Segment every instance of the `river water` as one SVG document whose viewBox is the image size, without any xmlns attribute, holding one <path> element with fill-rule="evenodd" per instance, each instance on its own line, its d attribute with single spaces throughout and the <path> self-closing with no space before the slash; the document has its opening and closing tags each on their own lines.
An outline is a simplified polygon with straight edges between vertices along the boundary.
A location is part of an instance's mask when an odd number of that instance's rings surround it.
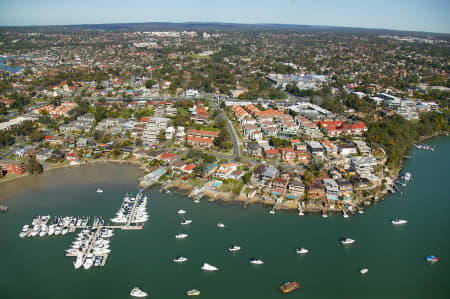
<svg viewBox="0 0 450 299">
<path fill-rule="evenodd" d="M 437 147 L 435 152 L 413 149 L 410 154 L 412 158 L 405 163 L 405 171 L 413 172 L 413 180 L 405 189 L 403 194 L 388 195 L 386 200 L 366 209 L 366 213 L 345 219 L 339 213 L 323 219 L 317 213 L 301 217 L 292 212 L 279 212 L 275 215 L 268 215 L 268 209 L 258 205 L 246 207 L 203 202 L 196 204 L 184 196 L 161 194 L 157 188 L 148 190 L 150 220 L 141 231 L 116 231 L 111 241 L 112 252 L 105 267 L 86 271 L 73 269 L 72 258 L 64 257 L 64 250 L 69 247 L 75 235 L 52 237 L 19 239 L 18 234 L 23 224 L 31 223 L 32 217 L 39 214 L 113 217 L 126 192 L 135 192 L 138 172 L 135 167 L 114 165 L 86 166 L 57 170 L 40 175 L 0 184 L 0 201 L 6 201 L 11 211 L 0 216 L 0 253 L 2 260 L 0 271 L 0 298 L 129 298 L 129 292 L 136 285 L 150 293 L 151 298 L 184 298 L 186 290 L 196 288 L 201 290 L 201 298 L 281 298 L 285 296 L 296 298 L 448 298 L 450 289 L 450 216 L 450 190 L 449 167 L 450 137 L 441 137 L 429 142 Z M 280 294 L 279 287 L 284 281 L 298 280 L 304 287 L 288 295 Z M 186 217 L 194 221 L 186 228 L 180 225 L 181 218 L 176 212 L 181 208 L 187 211 Z M 220 268 L 219 272 L 205 273 L 199 268 L 204 261 Z M 352 246 L 344 247 L 338 241 L 344 236 L 358 240 Z M 408 224 L 394 227 L 389 220 L 396 217 L 409 220 Z M 260 257 L 266 264 L 257 267 L 248 263 L 250 257 Z M 183 264 L 173 264 L 172 258 L 178 255 L 186 256 L 190 260 Z M 295 253 L 296 246 L 310 249 L 310 254 L 301 257 Z M 424 257 L 430 254 L 438 255 L 440 262 L 433 264 L 426 262 Z M 235 243 L 242 245 L 242 251 L 232 254 L 226 248 Z M 173 236 L 180 232 L 188 233 L 190 238 L 180 241 Z M 359 271 L 363 266 L 369 269 L 368 275 L 362 276 Z M 227 227 L 221 230 L 215 225 L 222 221 Z M 102 194 L 94 192 L 99 186 L 106 191 Z"/>
<path fill-rule="evenodd" d="M 4 57 L 0 57 L 0 70 L 5 70 L 11 73 L 16 73 L 22 70 L 24 68 L 20 67 L 16 67 L 6 66 L 3 64 L 3 60 L 5 59 Z"/>
</svg>

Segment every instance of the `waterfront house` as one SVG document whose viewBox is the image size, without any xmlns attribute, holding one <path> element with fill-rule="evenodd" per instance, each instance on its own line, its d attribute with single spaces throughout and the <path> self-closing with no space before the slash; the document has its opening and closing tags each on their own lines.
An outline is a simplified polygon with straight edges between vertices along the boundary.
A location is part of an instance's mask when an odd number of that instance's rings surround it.
<svg viewBox="0 0 450 299">
<path fill-rule="evenodd" d="M 280 178 L 274 178 L 272 182 L 272 191 L 281 194 L 285 194 L 287 189 L 288 184 L 288 180 L 287 180 Z"/>
<path fill-rule="evenodd" d="M 191 174 L 197 166 L 196 164 L 191 164 L 187 165 L 182 168 L 182 172 L 186 174 Z"/>
<path fill-rule="evenodd" d="M 305 186 L 301 181 L 295 180 L 291 180 L 288 185 L 288 189 L 290 193 L 297 195 L 301 198 L 304 194 L 305 190 Z"/>
<path fill-rule="evenodd" d="M 236 171 L 239 165 L 240 164 L 234 163 L 226 163 L 222 164 L 221 164 L 217 171 L 216 170 L 215 176 L 219 178 L 226 179 L 227 179 L 231 178 L 231 174 L 235 171 Z"/>
<path fill-rule="evenodd" d="M 334 180 L 330 178 L 326 178 L 322 180 L 326 190 L 326 196 L 328 200 L 338 200 L 339 193 L 339 189 L 338 185 L 335 180 Z"/>
<path fill-rule="evenodd" d="M 326 191 L 324 186 L 320 183 L 311 183 L 308 187 L 308 197 L 311 199 L 325 199 L 326 197 Z"/>
<path fill-rule="evenodd" d="M 213 163 L 206 165 L 204 172 L 204 177 L 209 177 L 214 174 L 214 173 L 218 168 L 218 164 L 216 163 Z"/>
<path fill-rule="evenodd" d="M 340 178 L 335 180 L 338 186 L 339 190 L 339 194 L 340 196 L 347 195 L 353 192 L 353 186 L 351 183 L 351 182 L 344 178 Z"/>
<path fill-rule="evenodd" d="M 271 165 L 269 165 L 264 171 L 261 175 L 261 182 L 263 186 L 269 186 L 271 181 L 275 178 L 278 173 L 278 169 Z"/>
<path fill-rule="evenodd" d="M 171 168 L 174 174 L 180 174 L 185 166 L 186 166 L 186 162 L 181 160 L 177 160 L 179 161 L 175 161 L 171 164 Z"/>
</svg>

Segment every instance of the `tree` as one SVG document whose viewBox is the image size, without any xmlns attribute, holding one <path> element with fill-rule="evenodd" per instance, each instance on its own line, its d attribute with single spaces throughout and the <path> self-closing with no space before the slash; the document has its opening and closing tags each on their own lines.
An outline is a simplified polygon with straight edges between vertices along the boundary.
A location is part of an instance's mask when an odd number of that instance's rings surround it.
<svg viewBox="0 0 450 299">
<path fill-rule="evenodd" d="M 135 143 L 136 146 L 142 146 L 143 144 L 143 140 L 140 138 L 136 138 Z"/>
<path fill-rule="evenodd" d="M 31 158 L 27 161 L 26 166 L 26 170 L 31 174 L 39 174 L 43 172 L 43 167 L 35 158 Z"/>
</svg>

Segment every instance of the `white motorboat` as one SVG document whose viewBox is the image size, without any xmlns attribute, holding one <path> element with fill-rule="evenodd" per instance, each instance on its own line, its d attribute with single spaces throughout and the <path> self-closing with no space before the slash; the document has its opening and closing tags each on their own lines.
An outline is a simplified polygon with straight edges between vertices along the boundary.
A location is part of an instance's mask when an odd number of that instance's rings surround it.
<svg viewBox="0 0 450 299">
<path fill-rule="evenodd" d="M 187 219 L 183 221 L 182 220 L 181 225 L 187 225 L 192 223 L 192 220 L 188 219 Z"/>
<path fill-rule="evenodd" d="M 26 237 L 31 231 L 30 227 L 28 226 L 30 225 L 24 225 L 21 232 L 19 233 L 19 237 L 22 238 Z"/>
<path fill-rule="evenodd" d="M 86 270 L 90 269 L 93 265 L 94 261 L 93 254 L 88 254 L 86 257 L 86 258 L 83 264 L 83 268 Z"/>
<path fill-rule="evenodd" d="M 103 193 L 103 190 L 100 188 L 99 187 L 96 191 L 96 193 Z"/>
<path fill-rule="evenodd" d="M 131 290 L 130 295 L 130 296 L 142 298 L 147 296 L 149 295 L 145 292 L 141 290 L 137 287 L 135 287 Z"/>
<path fill-rule="evenodd" d="M 225 228 L 225 225 L 222 223 L 220 221 L 217 225 L 217 227 L 221 228 Z"/>
<path fill-rule="evenodd" d="M 30 235 L 33 237 L 37 236 L 39 233 L 41 228 L 40 225 L 34 225 L 32 229 Z"/>
<path fill-rule="evenodd" d="M 186 213 L 186 211 L 182 209 L 180 209 L 176 212 L 181 215 Z"/>
<path fill-rule="evenodd" d="M 365 274 L 368 273 L 368 269 L 366 268 L 362 268 L 360 271 L 361 274 Z"/>
<path fill-rule="evenodd" d="M 181 256 L 177 256 L 179 257 L 176 257 L 172 260 L 175 262 L 180 263 L 184 262 L 188 260 L 188 258 Z"/>
<path fill-rule="evenodd" d="M 232 252 L 241 250 L 241 247 L 237 245 L 234 245 L 231 247 L 227 249 Z"/>
<path fill-rule="evenodd" d="M 406 172 L 404 176 L 404 180 L 406 181 L 410 181 L 412 178 L 412 174 L 410 172 Z"/>
<path fill-rule="evenodd" d="M 59 226 L 56 226 L 54 234 L 56 237 L 56 235 L 60 235 L 62 231 L 62 227 L 58 225 Z"/>
<path fill-rule="evenodd" d="M 209 271 L 217 271 L 220 270 L 216 267 L 212 265 L 205 263 L 204 263 L 201 268 L 202 270 Z"/>
<path fill-rule="evenodd" d="M 296 249 L 296 253 L 299 254 L 308 254 L 309 252 L 309 250 L 304 248 L 299 248 L 301 249 Z"/>
<path fill-rule="evenodd" d="M 349 238 L 344 238 L 346 239 L 342 239 L 341 242 L 344 246 L 345 245 L 353 244 L 356 240 Z"/>
<path fill-rule="evenodd" d="M 78 255 L 76 259 L 73 263 L 75 269 L 79 269 L 80 267 L 84 265 L 85 259 L 85 255 L 81 254 L 83 255 Z"/>
<path fill-rule="evenodd" d="M 274 215 L 276 213 L 275 210 L 271 210 L 270 209 L 269 214 Z"/>
<path fill-rule="evenodd" d="M 258 259 L 251 259 L 249 262 L 252 264 L 260 265 L 265 263 L 262 261 L 263 260 Z"/>
<path fill-rule="evenodd" d="M 32 225 L 34 226 L 39 224 L 40 222 L 40 216 L 35 216 L 32 221 Z"/>
<path fill-rule="evenodd" d="M 196 199 L 195 198 L 194 203 L 200 203 L 200 199 Z"/>
<path fill-rule="evenodd" d="M 188 234 L 185 234 L 182 233 L 175 235 L 175 238 L 178 239 L 183 239 L 188 237 Z"/>
<path fill-rule="evenodd" d="M 62 235 L 64 235 L 68 233 L 69 231 L 70 230 L 66 227 L 64 227 L 61 232 Z"/>
<path fill-rule="evenodd" d="M 401 224 L 405 224 L 409 221 L 405 220 L 399 219 L 394 219 L 390 222 L 392 222 L 392 224 L 396 225 Z"/>
<path fill-rule="evenodd" d="M 188 290 L 186 293 L 187 296 L 196 296 L 200 295 L 200 291 L 196 289 L 190 289 L 192 290 Z"/>
<path fill-rule="evenodd" d="M 56 224 L 53 224 L 48 227 L 48 232 L 46 233 L 50 236 L 54 235 L 56 226 Z"/>
<path fill-rule="evenodd" d="M 45 225 L 41 225 L 41 230 L 40 228 L 39 236 L 42 237 L 46 236 L 48 231 L 48 226 L 44 224 Z"/>
</svg>

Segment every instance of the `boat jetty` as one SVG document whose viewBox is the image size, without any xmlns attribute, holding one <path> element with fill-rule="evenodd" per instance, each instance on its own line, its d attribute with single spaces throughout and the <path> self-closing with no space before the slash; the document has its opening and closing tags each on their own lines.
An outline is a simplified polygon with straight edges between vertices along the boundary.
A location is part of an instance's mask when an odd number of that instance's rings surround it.
<svg viewBox="0 0 450 299">
<path fill-rule="evenodd" d="M 83 268 L 88 271 L 92 266 L 97 267 L 104 266 L 111 252 L 110 245 L 110 239 L 114 234 L 114 229 L 129 230 L 139 230 L 143 228 L 142 224 L 147 221 L 149 216 L 146 211 L 147 201 L 147 196 L 144 196 L 141 189 L 134 197 L 127 194 L 124 199 L 115 217 L 110 220 L 117 225 L 105 225 L 105 221 L 100 217 L 94 217 L 90 225 L 90 217 L 76 217 L 72 216 L 64 217 L 56 217 L 52 220 L 50 215 L 42 216 L 37 216 L 33 218 L 31 225 L 24 225 L 19 235 L 21 238 L 30 237 L 40 237 L 64 235 L 68 233 L 74 233 L 79 230 L 70 248 L 66 250 L 66 256 L 75 257 L 73 264 L 75 269 Z"/>
</svg>

